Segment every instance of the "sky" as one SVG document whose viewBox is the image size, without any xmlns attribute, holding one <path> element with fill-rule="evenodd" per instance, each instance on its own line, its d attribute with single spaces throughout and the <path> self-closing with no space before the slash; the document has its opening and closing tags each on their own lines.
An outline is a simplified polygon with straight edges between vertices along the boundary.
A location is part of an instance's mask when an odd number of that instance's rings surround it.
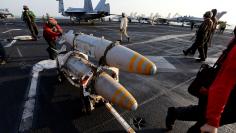
<svg viewBox="0 0 236 133">
<path fill-rule="evenodd" d="M 149 17 L 151 13 L 159 13 L 162 17 L 167 17 L 170 12 L 172 17 L 176 13 L 184 16 L 185 15 L 189 16 L 189 15 L 197 17 L 202 17 L 205 11 L 215 8 L 219 11 L 227 11 L 227 14 L 222 17 L 221 20 L 226 21 L 230 24 L 236 24 L 236 17 L 234 13 L 236 13 L 236 7 L 233 0 L 107 0 L 107 3 L 110 3 L 111 9 L 111 14 L 121 14 L 122 11 L 129 15 L 132 12 L 136 12 L 139 14 L 144 14 Z M 44 14 L 48 13 L 52 16 L 62 16 L 58 12 L 58 1 L 54 0 L 0 0 L 0 8 L 8 8 L 16 16 L 20 16 L 22 11 L 22 5 L 28 5 L 31 10 L 35 12 L 36 16 L 41 16 Z M 65 8 L 72 7 L 83 7 L 83 0 L 64 0 Z M 100 0 L 92 0 L 94 8 Z"/>
</svg>

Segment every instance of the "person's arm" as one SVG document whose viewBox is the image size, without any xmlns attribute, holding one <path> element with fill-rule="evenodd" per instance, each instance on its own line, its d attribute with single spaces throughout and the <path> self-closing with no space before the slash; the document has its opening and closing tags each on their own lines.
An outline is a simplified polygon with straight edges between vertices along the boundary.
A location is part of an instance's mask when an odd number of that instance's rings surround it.
<svg viewBox="0 0 236 133">
<path fill-rule="evenodd" d="M 234 46 L 228 55 L 226 59 L 222 65 L 221 69 L 219 71 L 215 80 L 211 86 L 209 90 L 208 101 L 207 110 L 206 114 L 207 124 L 215 127 L 219 127 L 220 119 L 221 119 L 221 115 L 228 100 L 228 98 L 232 90 L 236 84 L 236 46 Z"/>
<path fill-rule="evenodd" d="M 50 36 L 59 36 L 60 34 L 60 33 L 52 31 L 53 30 L 47 27 L 44 29 L 46 33 Z"/>
<path fill-rule="evenodd" d="M 235 25 L 234 32 L 235 37 L 236 35 L 236 27 Z"/>
<path fill-rule="evenodd" d="M 124 18 L 121 19 L 120 30 L 124 29 L 123 28 L 124 24 Z"/>
<path fill-rule="evenodd" d="M 62 34 L 63 32 L 63 31 L 60 25 L 57 24 L 56 26 L 58 33 Z"/>
<path fill-rule="evenodd" d="M 34 13 L 32 12 L 34 11 L 28 11 L 29 17 L 31 20 L 31 22 L 35 22 L 35 17 L 36 17 Z"/>
<path fill-rule="evenodd" d="M 24 12 L 22 12 L 21 18 L 24 22 L 25 21 L 24 18 Z"/>
</svg>

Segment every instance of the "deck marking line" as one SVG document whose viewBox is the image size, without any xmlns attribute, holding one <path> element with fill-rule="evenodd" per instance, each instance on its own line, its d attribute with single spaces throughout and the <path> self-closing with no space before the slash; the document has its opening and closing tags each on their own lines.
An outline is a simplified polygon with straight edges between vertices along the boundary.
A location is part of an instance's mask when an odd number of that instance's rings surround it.
<svg viewBox="0 0 236 133">
<path fill-rule="evenodd" d="M 24 109 L 23 111 L 21 120 L 19 128 L 19 132 L 23 132 L 29 130 L 32 126 L 33 120 L 33 116 L 35 105 L 35 98 L 36 96 L 38 83 L 39 73 L 45 69 L 49 69 L 56 68 L 56 61 L 54 60 L 43 60 L 34 65 L 32 69 L 32 77 L 29 90 L 27 95 L 26 100 L 24 104 Z"/>
</svg>

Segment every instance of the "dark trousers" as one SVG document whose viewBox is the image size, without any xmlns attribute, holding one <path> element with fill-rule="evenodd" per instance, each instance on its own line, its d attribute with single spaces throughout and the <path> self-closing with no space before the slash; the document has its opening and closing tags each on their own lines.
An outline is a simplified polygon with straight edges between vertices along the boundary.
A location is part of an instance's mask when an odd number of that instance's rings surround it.
<svg viewBox="0 0 236 133">
<path fill-rule="evenodd" d="M 204 46 L 199 46 L 199 44 L 195 42 L 196 43 L 193 43 L 191 47 L 186 50 L 186 54 L 188 55 L 189 54 L 194 55 L 196 51 L 197 50 L 198 50 L 200 58 L 203 60 L 207 59 L 206 58 L 208 46 L 207 42 L 206 44 L 205 42 Z"/>
<path fill-rule="evenodd" d="M 175 113 L 177 120 L 188 121 L 197 121 L 196 124 L 189 128 L 188 133 L 201 133 L 200 130 L 201 126 L 203 126 L 206 122 L 205 115 L 207 104 L 207 97 L 200 97 L 199 100 L 198 105 L 192 105 L 184 107 L 176 107 L 175 109 Z M 236 109 L 235 98 L 232 98 L 236 96 L 235 95 L 230 97 L 229 101 L 225 107 L 224 111 L 221 116 L 220 126 L 222 126 L 228 124 L 235 123 L 236 121 Z M 235 93 L 236 89 L 233 90 Z M 233 99 L 235 100 L 230 100 Z M 235 94 L 234 92 L 233 94 Z"/>
<path fill-rule="evenodd" d="M 1 60 L 5 60 L 6 56 L 5 58 L 5 50 L 0 41 L 0 58 Z"/>
<path fill-rule="evenodd" d="M 26 23 L 31 33 L 33 38 L 37 38 L 38 34 L 38 30 L 37 25 L 33 22 L 28 22 Z"/>
<path fill-rule="evenodd" d="M 201 60 L 205 60 L 206 59 L 205 50 L 205 46 L 202 46 L 198 47 L 199 56 Z"/>
<path fill-rule="evenodd" d="M 206 42 L 204 45 L 204 52 L 205 60 L 207 57 L 208 47 L 208 43 L 210 42 Z"/>
<path fill-rule="evenodd" d="M 45 38 L 45 39 L 47 42 L 49 46 L 47 49 L 47 51 L 49 54 L 49 58 L 53 60 L 57 57 L 56 46 L 55 42 L 56 41 L 52 40 Z"/>
<path fill-rule="evenodd" d="M 186 50 L 186 54 L 187 54 L 191 53 L 189 54 L 194 55 L 196 51 L 198 48 L 198 46 L 196 42 L 194 42 L 191 47 L 190 47 Z"/>
</svg>

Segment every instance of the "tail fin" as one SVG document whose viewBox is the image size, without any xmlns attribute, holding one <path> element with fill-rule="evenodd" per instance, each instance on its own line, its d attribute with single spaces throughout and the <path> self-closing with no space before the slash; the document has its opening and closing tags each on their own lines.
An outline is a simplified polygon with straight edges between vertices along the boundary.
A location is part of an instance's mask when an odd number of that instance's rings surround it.
<svg viewBox="0 0 236 133">
<path fill-rule="evenodd" d="M 95 9 L 95 10 L 100 11 L 104 8 L 106 0 L 100 0 Z"/>
<path fill-rule="evenodd" d="M 90 12 L 94 11 L 93 10 L 93 8 L 91 0 L 84 0 L 84 7 L 85 11 Z"/>
<path fill-rule="evenodd" d="M 171 16 L 171 13 L 169 13 L 167 17 L 168 18 L 172 17 Z"/>
<path fill-rule="evenodd" d="M 59 13 L 63 13 L 64 11 L 64 4 L 63 0 L 56 0 L 59 1 Z"/>
<path fill-rule="evenodd" d="M 151 13 L 149 18 L 152 19 L 154 14 L 152 13 Z"/>
<path fill-rule="evenodd" d="M 217 13 L 216 17 L 218 20 L 224 15 L 228 12 L 225 11 Z"/>
<path fill-rule="evenodd" d="M 110 15 L 110 7 L 109 3 L 105 4 L 106 0 L 100 0 L 100 1 L 96 7 L 95 10 L 98 11 L 108 12 Z"/>
<path fill-rule="evenodd" d="M 131 12 L 129 17 L 133 17 L 133 12 Z"/>
<path fill-rule="evenodd" d="M 104 11 L 108 13 L 109 15 L 110 13 L 110 4 L 108 2 L 105 6 Z"/>
</svg>

